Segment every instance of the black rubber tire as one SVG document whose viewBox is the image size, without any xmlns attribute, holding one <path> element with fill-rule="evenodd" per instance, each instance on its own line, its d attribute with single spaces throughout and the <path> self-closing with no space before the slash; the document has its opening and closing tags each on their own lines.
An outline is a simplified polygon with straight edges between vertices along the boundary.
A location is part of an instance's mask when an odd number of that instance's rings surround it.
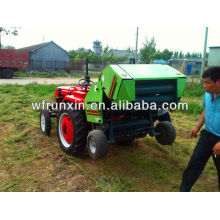
<svg viewBox="0 0 220 220">
<path fill-rule="evenodd" d="M 99 130 L 93 130 L 88 134 L 87 141 L 87 145 L 88 151 L 90 155 L 93 159 L 98 159 L 102 158 L 106 156 L 108 151 L 108 145 L 106 136 L 103 131 Z M 92 140 L 95 144 L 95 149 L 96 150 L 92 151 L 90 146 L 91 142 Z"/>
<path fill-rule="evenodd" d="M 41 131 L 45 136 L 49 136 L 51 131 L 51 119 L 50 114 L 48 110 L 45 109 L 41 111 L 40 116 L 40 125 Z M 42 125 L 42 116 L 43 116 L 45 120 L 45 125 L 43 129 Z"/>
<path fill-rule="evenodd" d="M 76 156 L 80 155 L 78 154 L 83 151 L 86 145 L 87 129 L 87 125 L 85 116 L 85 112 L 81 110 L 76 110 L 72 111 L 66 110 L 61 110 L 58 115 L 57 118 L 57 124 L 58 138 L 60 145 L 61 149 L 66 153 L 70 155 Z M 67 147 L 63 144 L 62 139 L 60 135 L 59 128 L 59 121 L 61 120 L 61 116 L 66 113 L 71 120 L 73 129 L 73 137 L 74 137 L 70 145 L 70 146 Z"/>
<path fill-rule="evenodd" d="M 11 79 L 14 75 L 14 71 L 12 69 L 8 68 L 7 68 L 3 70 L 1 74 L 1 77 L 5 79 Z"/>
<path fill-rule="evenodd" d="M 170 145 L 175 141 L 176 135 L 176 131 L 174 127 L 170 122 L 166 121 L 162 121 L 156 125 L 155 130 L 157 134 L 158 132 L 158 135 L 156 135 L 156 140 L 162 145 Z"/>
</svg>

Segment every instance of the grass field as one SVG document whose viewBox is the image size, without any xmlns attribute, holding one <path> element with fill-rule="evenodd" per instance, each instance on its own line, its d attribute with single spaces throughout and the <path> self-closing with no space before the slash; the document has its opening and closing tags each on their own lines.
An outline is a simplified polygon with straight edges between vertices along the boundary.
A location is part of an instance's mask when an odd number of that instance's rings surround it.
<svg viewBox="0 0 220 220">
<path fill-rule="evenodd" d="M 78 78 L 83 77 L 81 76 L 85 74 L 73 73 L 57 72 L 47 73 L 49 72 L 38 72 L 34 73 L 33 71 L 33 73 L 21 72 L 15 72 L 14 75 L 16 77 L 26 77 L 43 78 L 48 78 L 65 77 L 69 77 Z M 99 77 L 100 74 L 96 73 L 90 73 L 91 77 Z"/>
<path fill-rule="evenodd" d="M 148 136 L 142 139 L 136 140 L 132 146 L 125 146 L 111 145 L 107 157 L 96 161 L 91 159 L 86 151 L 82 156 L 77 158 L 67 155 L 61 151 L 57 138 L 56 131 L 56 122 L 54 118 L 52 125 L 53 129 L 50 137 L 42 136 L 39 126 L 39 112 L 32 110 L 31 102 L 40 102 L 44 99 L 49 102 L 54 101 L 54 92 L 57 85 L 34 85 L 23 86 L 11 85 L 0 86 L 0 177 L 0 191 L 178 191 L 183 171 L 189 160 L 197 139 L 190 139 L 189 134 L 196 124 L 202 110 L 200 106 L 202 102 L 202 98 L 204 91 L 200 91 L 199 85 L 187 85 L 182 101 L 189 103 L 191 113 L 186 112 L 175 112 L 171 115 L 173 123 L 177 131 L 177 137 L 173 146 L 162 146 L 157 143 L 154 138 Z M 211 159 L 207 165 L 205 170 L 202 175 L 193 188 L 193 191 L 217 191 L 217 176 L 215 168 Z"/>
</svg>

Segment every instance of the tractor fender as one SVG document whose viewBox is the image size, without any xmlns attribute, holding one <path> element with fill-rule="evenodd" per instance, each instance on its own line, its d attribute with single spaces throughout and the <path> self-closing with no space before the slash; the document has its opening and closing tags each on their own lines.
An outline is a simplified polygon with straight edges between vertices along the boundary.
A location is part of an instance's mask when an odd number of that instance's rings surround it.
<svg viewBox="0 0 220 220">
<path fill-rule="evenodd" d="M 72 102 L 78 104 L 80 108 L 84 108 L 84 99 L 80 99 L 79 97 L 75 97 L 74 95 L 69 95 L 65 96 L 62 102 Z"/>
</svg>

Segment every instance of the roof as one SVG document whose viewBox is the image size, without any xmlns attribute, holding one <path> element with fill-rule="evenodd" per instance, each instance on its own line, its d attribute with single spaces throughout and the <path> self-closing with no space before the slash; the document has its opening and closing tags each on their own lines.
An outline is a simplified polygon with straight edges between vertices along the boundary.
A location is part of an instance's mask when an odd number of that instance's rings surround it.
<svg viewBox="0 0 220 220">
<path fill-rule="evenodd" d="M 32 52 L 49 44 L 51 42 L 46 42 L 48 43 L 44 43 L 30 46 L 22 48 L 17 49 L 19 50 L 22 50 Z"/>
<path fill-rule="evenodd" d="M 97 40 L 92 43 L 100 43 L 102 42 Z"/>
<path fill-rule="evenodd" d="M 174 61 L 175 63 L 175 61 L 186 62 L 202 62 L 203 59 L 201 58 L 172 58 L 167 61 L 170 62 Z M 206 58 L 205 60 L 207 61 L 209 59 Z"/>
<path fill-rule="evenodd" d="M 20 50 L 27 51 L 32 52 L 33 52 L 51 43 L 55 44 L 56 46 L 60 48 L 64 51 L 69 55 L 69 53 L 61 47 L 52 41 L 51 41 L 49 42 L 48 42 L 40 44 L 30 46 L 22 48 L 17 49 Z"/>
<path fill-rule="evenodd" d="M 208 47 L 211 48 L 220 48 L 220 46 L 210 46 L 212 47 Z"/>
<path fill-rule="evenodd" d="M 153 64 L 157 64 L 155 63 L 162 64 L 167 64 L 169 62 L 161 59 L 159 60 L 160 59 L 155 59 L 154 61 L 153 59 Z"/>
<path fill-rule="evenodd" d="M 125 50 L 111 49 L 111 52 L 116 56 L 126 56 L 133 57 L 134 56 L 133 52 L 128 52 L 130 51 Z"/>
</svg>

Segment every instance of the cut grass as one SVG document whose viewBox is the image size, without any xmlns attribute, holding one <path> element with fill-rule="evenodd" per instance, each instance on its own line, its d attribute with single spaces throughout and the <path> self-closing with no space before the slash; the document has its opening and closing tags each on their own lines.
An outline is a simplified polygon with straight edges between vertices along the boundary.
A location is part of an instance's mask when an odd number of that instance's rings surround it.
<svg viewBox="0 0 220 220">
<path fill-rule="evenodd" d="M 77 158 L 67 155 L 61 151 L 57 138 L 55 126 L 57 121 L 52 121 L 53 128 L 50 137 L 46 137 L 41 134 L 39 126 L 39 111 L 33 111 L 30 103 L 35 102 L 41 103 L 43 99 L 50 102 L 54 101 L 54 94 L 56 85 L 37 85 L 33 84 L 24 86 L 12 85 L 0 86 L 0 116 L 1 120 L 0 125 L 0 191 L 104 191 L 108 192 L 115 191 L 178 191 L 183 171 L 187 164 L 198 139 L 189 139 L 189 131 L 194 128 L 199 117 L 199 110 L 196 110 L 196 114 L 176 113 L 171 114 L 172 119 L 177 131 L 177 138 L 172 147 L 159 145 L 154 138 L 147 136 L 134 142 L 132 146 L 125 146 L 111 145 L 107 157 L 96 161 L 92 160 L 86 151 L 82 156 Z M 193 188 L 193 191 L 218 191 L 216 173 L 213 162 L 209 161 L 203 174 L 199 180 Z M 201 102 L 201 98 L 196 98 L 184 97 L 190 102 Z"/>
</svg>

